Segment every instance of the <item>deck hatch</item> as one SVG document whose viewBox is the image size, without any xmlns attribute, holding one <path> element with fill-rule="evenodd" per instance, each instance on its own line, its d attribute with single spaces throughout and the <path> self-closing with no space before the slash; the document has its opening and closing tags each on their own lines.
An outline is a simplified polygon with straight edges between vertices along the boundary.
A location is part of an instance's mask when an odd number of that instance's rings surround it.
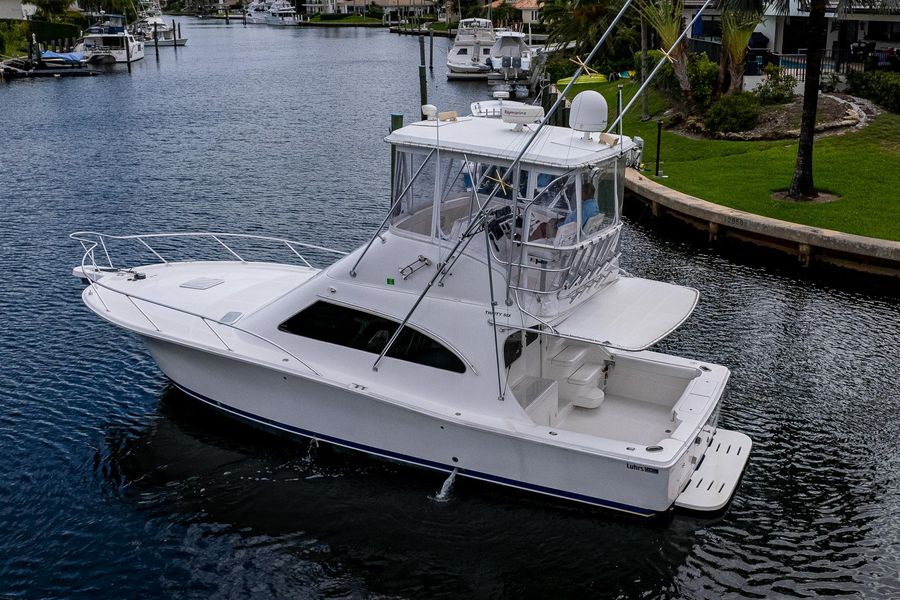
<svg viewBox="0 0 900 600">
<path fill-rule="evenodd" d="M 188 289 L 205 290 L 224 283 L 223 279 L 203 277 L 199 277 L 188 281 L 181 284 L 179 287 Z"/>
</svg>

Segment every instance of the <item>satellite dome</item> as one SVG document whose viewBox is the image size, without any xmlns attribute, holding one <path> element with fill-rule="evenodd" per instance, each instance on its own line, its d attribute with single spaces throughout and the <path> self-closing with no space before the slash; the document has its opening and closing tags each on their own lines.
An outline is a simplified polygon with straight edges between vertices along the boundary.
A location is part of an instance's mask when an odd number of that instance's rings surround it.
<svg viewBox="0 0 900 600">
<path fill-rule="evenodd" d="M 604 97 L 599 92 L 588 90 L 578 94 L 572 103 L 570 111 L 569 124 L 571 129 L 584 132 L 601 132 L 605 130 L 608 120 L 608 106 Z"/>
</svg>

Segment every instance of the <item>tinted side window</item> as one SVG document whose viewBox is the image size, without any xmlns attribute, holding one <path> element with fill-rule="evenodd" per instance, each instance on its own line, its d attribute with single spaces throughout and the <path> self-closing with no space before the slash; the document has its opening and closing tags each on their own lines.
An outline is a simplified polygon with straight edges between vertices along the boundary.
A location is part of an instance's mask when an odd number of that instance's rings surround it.
<svg viewBox="0 0 900 600">
<path fill-rule="evenodd" d="M 399 324 L 395 321 L 346 307 L 319 301 L 279 325 L 279 330 L 289 333 L 376 354 L 380 353 L 396 330 Z M 399 337 L 387 353 L 388 357 L 459 373 L 465 372 L 465 365 L 454 353 L 431 338 L 405 326 Z"/>
</svg>

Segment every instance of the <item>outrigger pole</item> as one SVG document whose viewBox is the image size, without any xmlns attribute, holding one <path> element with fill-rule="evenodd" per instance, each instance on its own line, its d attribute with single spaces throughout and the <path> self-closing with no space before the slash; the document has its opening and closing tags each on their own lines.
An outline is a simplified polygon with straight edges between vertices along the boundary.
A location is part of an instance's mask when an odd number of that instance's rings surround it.
<svg viewBox="0 0 900 600">
<path fill-rule="evenodd" d="M 609 127 L 607 133 L 612 131 L 623 120 L 625 115 L 639 97 L 665 62 L 666 60 L 670 60 L 670 54 L 683 39 L 692 28 L 694 24 L 712 0 L 707 0 L 705 2 L 687 26 L 682 32 L 671 47 L 658 62 L 652 71 L 635 94 Z"/>
<path fill-rule="evenodd" d="M 490 193 L 481 207 L 449 253 L 447 262 L 438 264 L 436 271 L 381 352 L 371 368 L 376 372 L 381 361 L 399 337 L 400 334 L 428 292 L 443 273 L 451 268 L 461 254 L 456 253 L 462 247 L 467 246 L 476 229 L 481 226 L 491 200 L 495 197 L 501 186 L 497 185 Z M 537 136 L 566 98 L 566 94 L 583 72 L 586 65 L 592 60 L 633 1 L 627 0 L 584 61 L 578 67 L 567 85 L 541 121 L 500 179 L 504 182 L 517 166 Z M 642 91 L 658 71 L 662 63 L 681 41 L 712 0 L 707 0 L 654 69 L 641 88 Z M 633 104 L 635 98 L 631 99 L 625 110 Z M 613 123 L 618 124 L 621 116 Z M 494 314 L 494 307 L 492 303 L 492 314 Z"/>
</svg>

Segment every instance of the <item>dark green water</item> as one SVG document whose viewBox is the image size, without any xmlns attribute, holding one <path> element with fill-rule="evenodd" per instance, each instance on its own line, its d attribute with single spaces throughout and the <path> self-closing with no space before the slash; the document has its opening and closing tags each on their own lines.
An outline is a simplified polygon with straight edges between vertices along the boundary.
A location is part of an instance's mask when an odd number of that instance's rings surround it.
<svg viewBox="0 0 900 600">
<path fill-rule="evenodd" d="M 652 525 L 459 479 L 447 504 L 430 500 L 444 481 L 441 475 L 261 434 L 209 413 L 173 390 L 137 341 L 94 317 L 80 303 L 81 286 L 70 274 L 81 253 L 66 234 L 81 228 L 121 234 L 162 230 L 215 230 L 262 232 L 350 249 L 365 239 L 386 208 L 389 151 L 383 142 L 392 112 L 417 113 L 417 41 L 374 30 L 286 30 L 183 20 L 190 46 L 136 63 L 134 71 L 87 79 L 23 82 L 0 86 L 0 190 L 2 194 L 0 318 L 0 597 L 369 597 L 646 598 L 900 597 L 900 396 L 898 389 L 900 322 L 898 297 L 859 290 L 850 283 L 801 280 L 788 270 L 739 264 L 630 221 L 625 230 L 625 267 L 636 274 L 697 287 L 703 300 L 691 320 L 663 344 L 665 351 L 722 363 L 733 370 L 721 425 L 751 434 L 756 449 L 731 511 L 714 522 L 677 516 L 668 524 Z M 450 41 L 440 38 L 429 98 L 443 110 L 460 110 L 485 95 L 481 84 L 449 84 L 441 64 Z"/>
</svg>

